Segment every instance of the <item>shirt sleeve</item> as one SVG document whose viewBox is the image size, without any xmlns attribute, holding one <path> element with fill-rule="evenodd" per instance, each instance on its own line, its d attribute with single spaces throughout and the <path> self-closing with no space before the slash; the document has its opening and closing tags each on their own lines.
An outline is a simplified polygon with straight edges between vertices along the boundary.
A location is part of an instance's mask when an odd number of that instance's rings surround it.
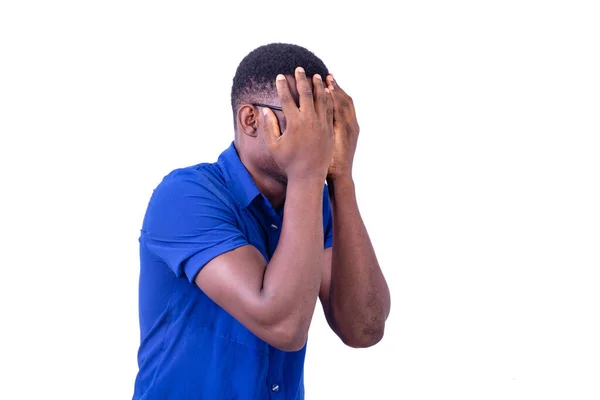
<svg viewBox="0 0 600 400">
<path fill-rule="evenodd" d="M 324 210 L 323 214 L 324 224 L 324 248 L 328 248 L 332 247 L 333 239 L 333 220 L 328 191 L 328 187 L 325 186 L 323 198 L 323 206 Z"/>
<path fill-rule="evenodd" d="M 222 198 L 215 187 L 203 173 L 193 170 L 178 170 L 166 176 L 153 193 L 145 215 L 140 241 L 148 250 L 164 261 L 177 277 L 184 275 L 192 283 L 197 274 L 209 261 L 222 254 L 249 243 L 239 228 L 233 211 Z"/>
</svg>

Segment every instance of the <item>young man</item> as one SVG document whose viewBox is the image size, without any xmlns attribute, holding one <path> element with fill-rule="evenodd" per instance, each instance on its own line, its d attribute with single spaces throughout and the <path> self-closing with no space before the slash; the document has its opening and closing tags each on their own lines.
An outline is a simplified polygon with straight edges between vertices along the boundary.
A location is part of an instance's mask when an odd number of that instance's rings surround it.
<svg viewBox="0 0 600 400">
<path fill-rule="evenodd" d="M 303 47 L 287 44 L 272 44 L 256 48 L 241 61 L 234 78 L 231 98 L 234 117 L 235 139 L 214 164 L 205 163 L 173 171 L 156 187 L 147 209 L 140 239 L 141 263 L 139 297 L 141 340 L 138 356 L 139 367 L 133 399 L 304 399 L 303 372 L 307 335 L 318 297 L 321 301 L 328 323 L 347 346 L 368 348 L 381 340 L 390 307 L 390 295 L 357 205 L 351 170 L 359 131 L 352 100 L 337 84 L 321 60 Z"/>
</svg>

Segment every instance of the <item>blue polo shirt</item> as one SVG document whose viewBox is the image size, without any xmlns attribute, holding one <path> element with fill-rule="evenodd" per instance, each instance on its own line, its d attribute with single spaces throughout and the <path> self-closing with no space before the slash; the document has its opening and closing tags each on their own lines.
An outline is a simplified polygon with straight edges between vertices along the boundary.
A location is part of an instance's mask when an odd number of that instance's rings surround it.
<svg viewBox="0 0 600 400">
<path fill-rule="evenodd" d="M 138 355 L 139 371 L 136 378 L 133 399 L 180 399 L 225 400 L 274 399 L 297 400 L 304 399 L 303 371 L 306 347 L 296 352 L 279 351 L 257 337 L 209 298 L 193 281 L 204 265 L 221 254 L 245 245 L 254 245 L 268 262 L 272 256 L 278 243 L 283 217 L 283 209 L 273 209 L 268 201 L 259 191 L 240 159 L 233 144 L 219 156 L 217 163 L 206 163 L 175 170 L 165 177 L 154 191 L 148 205 L 140 236 L 139 316 L 141 339 Z M 324 248 L 330 247 L 332 242 L 332 221 L 328 193 L 324 187 L 323 198 Z"/>
</svg>

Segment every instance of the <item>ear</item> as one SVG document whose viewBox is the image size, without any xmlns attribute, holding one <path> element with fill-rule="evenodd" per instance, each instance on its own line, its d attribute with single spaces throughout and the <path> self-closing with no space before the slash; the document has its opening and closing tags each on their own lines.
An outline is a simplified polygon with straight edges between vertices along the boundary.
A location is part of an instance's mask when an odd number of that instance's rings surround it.
<svg viewBox="0 0 600 400">
<path fill-rule="evenodd" d="M 243 133 L 250 136 L 255 137 L 257 136 L 258 126 L 258 110 L 256 107 L 249 105 L 244 105 L 238 110 L 237 119 L 239 130 Z"/>
</svg>

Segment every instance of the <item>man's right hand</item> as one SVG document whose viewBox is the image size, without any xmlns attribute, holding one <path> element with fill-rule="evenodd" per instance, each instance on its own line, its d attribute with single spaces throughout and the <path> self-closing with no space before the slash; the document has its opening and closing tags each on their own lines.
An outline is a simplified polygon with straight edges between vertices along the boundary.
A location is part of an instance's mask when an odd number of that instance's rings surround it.
<svg viewBox="0 0 600 400">
<path fill-rule="evenodd" d="M 259 121 L 263 124 L 267 142 L 274 159 L 287 175 L 288 180 L 303 179 L 316 179 L 324 182 L 333 156 L 333 100 L 320 75 L 314 75 L 312 79 L 314 96 L 304 70 L 299 66 L 295 72 L 295 76 L 299 98 L 299 108 L 296 104 L 284 75 L 278 75 L 276 82 L 278 94 L 287 123 L 286 131 L 281 133 L 278 124 L 277 119 L 271 110 L 264 108 Z"/>
</svg>

